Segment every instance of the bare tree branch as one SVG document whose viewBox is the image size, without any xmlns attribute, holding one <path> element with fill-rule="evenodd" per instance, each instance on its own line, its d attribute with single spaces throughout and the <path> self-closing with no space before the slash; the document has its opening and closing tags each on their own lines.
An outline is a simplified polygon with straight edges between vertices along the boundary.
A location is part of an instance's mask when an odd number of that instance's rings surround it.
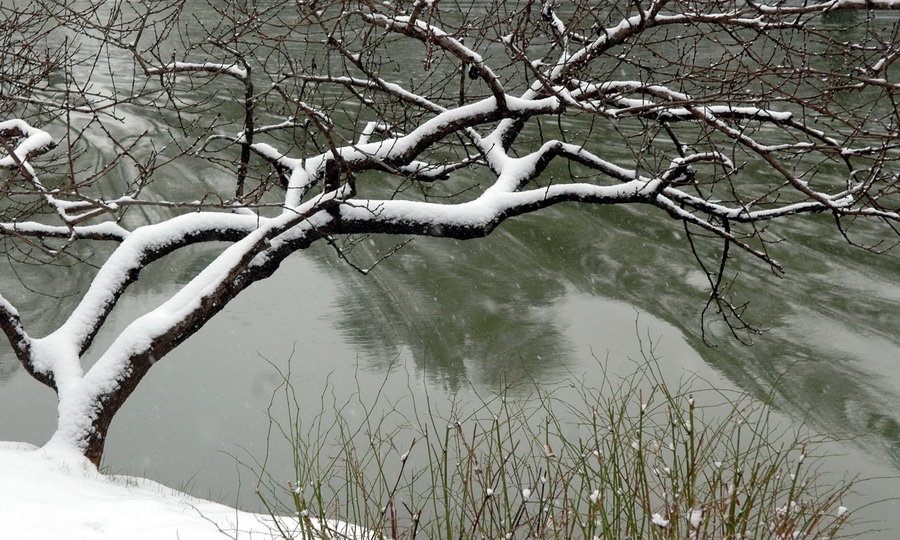
<svg viewBox="0 0 900 540">
<path fill-rule="evenodd" d="M 833 215 L 835 234 L 856 245 L 848 230 L 853 222 L 871 222 L 883 235 L 864 248 L 874 251 L 896 243 L 900 232 L 900 108 L 896 98 L 897 27 L 878 10 L 900 10 L 900 1 L 830 0 L 822 3 L 675 1 L 564 4 L 505 1 L 489 9 L 460 11 L 435 2 L 392 3 L 346 0 L 320 4 L 280 0 L 262 3 L 113 2 L 72 5 L 58 0 L 39 0 L 30 8 L 0 7 L 7 24 L 0 26 L 0 169 L 0 234 L 9 253 L 38 265 L 76 260 L 102 244 L 91 264 L 66 271 L 86 271 L 90 286 L 63 323 L 43 338 L 30 337 L 14 305 L 0 296 L 0 326 L 27 372 L 57 390 L 63 413 L 54 441 L 74 446 L 98 463 L 111 420 L 153 364 L 187 339 L 251 284 L 271 275 L 288 255 L 325 239 L 346 262 L 341 235 L 385 234 L 465 239 L 486 236 L 507 219 L 563 203 L 602 206 L 637 204 L 649 214 L 680 222 L 711 290 L 700 318 L 715 309 L 740 340 L 755 330 L 744 318 L 746 304 L 731 297 L 728 262 L 742 256 L 778 273 L 784 270 L 768 223 L 820 213 Z M 198 243 L 218 250 L 216 257 L 158 307 L 139 317 L 100 352 L 94 338 L 147 265 L 164 258 L 182 258 Z M 819 23 L 838 9 L 856 13 L 840 39 Z M 715 254 L 705 261 L 695 239 L 714 238 Z M 89 352 L 99 359 L 86 373 L 81 361 Z"/>
</svg>

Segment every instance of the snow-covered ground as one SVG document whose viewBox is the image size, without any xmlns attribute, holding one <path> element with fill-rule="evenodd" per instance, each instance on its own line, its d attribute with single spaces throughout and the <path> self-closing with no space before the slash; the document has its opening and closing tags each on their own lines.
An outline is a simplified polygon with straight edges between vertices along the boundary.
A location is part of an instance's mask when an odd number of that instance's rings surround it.
<svg viewBox="0 0 900 540">
<path fill-rule="evenodd" d="M 259 540 L 281 538 L 271 517 L 239 511 L 224 505 L 194 498 L 146 479 L 101 474 L 81 455 L 63 450 L 46 450 L 22 443 L 0 443 L 0 537 L 21 540 L 35 539 L 98 540 L 223 540 L 228 538 L 244 540 Z M 279 518 L 281 526 L 293 531 L 298 524 L 295 519 Z M 328 537 L 342 537 L 331 530 Z M 298 532 L 296 538 L 304 537 Z"/>
</svg>

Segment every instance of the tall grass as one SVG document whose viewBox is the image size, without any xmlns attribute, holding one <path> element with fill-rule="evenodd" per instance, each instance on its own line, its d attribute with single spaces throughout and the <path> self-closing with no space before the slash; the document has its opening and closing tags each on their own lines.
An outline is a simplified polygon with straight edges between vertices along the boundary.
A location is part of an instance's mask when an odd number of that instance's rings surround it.
<svg viewBox="0 0 900 540">
<path fill-rule="evenodd" d="M 823 441 L 774 420 L 771 409 L 743 395 L 667 384 L 652 354 L 626 378 L 604 376 L 598 388 L 574 380 L 550 390 L 532 381 L 521 381 L 473 403 L 455 403 L 441 410 L 427 398 L 420 404 L 409 396 L 395 397 L 379 391 L 371 402 L 363 403 L 359 394 L 343 402 L 333 400 L 333 387 L 323 392 L 320 415 L 304 421 L 288 372 L 277 396 L 291 413 L 281 419 L 270 413 L 273 439 L 283 437 L 293 450 L 294 471 L 270 470 L 265 461 L 256 464 L 259 497 L 273 516 L 289 514 L 300 518 L 276 520 L 278 533 L 285 538 L 339 538 L 352 534 L 371 538 L 488 539 L 538 538 L 633 539 L 820 539 L 837 537 L 851 515 L 841 502 L 852 486 L 848 479 L 830 480 L 817 453 Z M 359 420 L 351 422 L 350 407 L 369 411 Z M 352 523 L 365 529 L 350 529 L 340 523 Z"/>
</svg>

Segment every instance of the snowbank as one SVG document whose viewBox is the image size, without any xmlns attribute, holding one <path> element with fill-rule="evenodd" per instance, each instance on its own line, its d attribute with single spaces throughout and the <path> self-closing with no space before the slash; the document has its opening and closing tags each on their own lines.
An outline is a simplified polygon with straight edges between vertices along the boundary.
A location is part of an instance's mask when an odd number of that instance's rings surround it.
<svg viewBox="0 0 900 540">
<path fill-rule="evenodd" d="M 101 474 L 81 455 L 63 450 L 39 449 L 27 443 L 0 443 L 0 536 L 19 540 L 63 538 L 69 540 L 221 540 L 229 538 L 244 540 L 279 539 L 271 517 L 236 510 L 227 506 L 194 498 L 146 479 Z M 284 519 L 281 524 L 292 529 L 298 524 L 295 519 Z M 350 533 L 353 527 L 345 527 Z"/>
</svg>

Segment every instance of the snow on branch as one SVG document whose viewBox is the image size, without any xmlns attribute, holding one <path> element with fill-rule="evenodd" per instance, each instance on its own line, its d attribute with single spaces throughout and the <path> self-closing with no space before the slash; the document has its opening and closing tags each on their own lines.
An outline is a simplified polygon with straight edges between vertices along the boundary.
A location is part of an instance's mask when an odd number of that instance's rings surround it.
<svg viewBox="0 0 900 540">
<path fill-rule="evenodd" d="M 239 67 L 236 63 L 228 64 L 205 62 L 201 63 L 179 62 L 172 62 L 161 66 L 153 67 L 145 67 L 145 73 L 148 75 L 156 75 L 172 73 L 195 73 L 222 74 L 230 76 L 242 81 L 246 80 L 248 76 L 247 70 Z"/>
<path fill-rule="evenodd" d="M 25 329 L 22 325 L 19 314 L 15 307 L 10 303 L 0 293 L 0 328 L 4 332 L 18 357 L 26 363 L 30 363 L 30 355 L 31 339 Z"/>
<path fill-rule="evenodd" d="M 301 74 L 294 76 L 299 80 L 310 82 L 330 83 L 342 85 L 351 88 L 356 88 L 372 90 L 377 89 L 400 99 L 409 104 L 430 112 L 439 113 L 443 112 L 447 109 L 435 103 L 420 94 L 407 90 L 399 84 L 387 81 L 379 77 L 372 77 L 364 79 L 356 77 L 325 75 L 308 75 Z"/>
<path fill-rule="evenodd" d="M 43 130 L 34 128 L 22 120 L 14 119 L 0 122 L 0 141 L 8 152 L 6 156 L 0 159 L 0 168 L 12 168 L 23 167 L 32 158 L 52 150 L 56 145 L 51 135 Z M 11 151 L 7 140 L 20 140 Z"/>
<path fill-rule="evenodd" d="M 544 114 L 563 109 L 558 98 L 552 97 L 539 100 L 523 100 L 512 98 L 507 99 L 507 108 L 503 111 L 492 96 L 479 101 L 446 111 L 422 123 L 411 132 L 405 135 L 360 145 L 340 148 L 339 153 L 342 160 L 352 169 L 362 169 L 366 168 L 381 169 L 386 166 L 393 168 L 408 165 L 418 156 L 437 142 L 451 134 L 465 131 L 469 128 L 490 123 L 512 115 L 523 117 Z"/>
<path fill-rule="evenodd" d="M 30 338 L 13 306 L 0 295 L 0 325 L 28 372 L 60 392 L 60 438 L 80 444 L 98 461 L 110 419 L 152 364 L 194 333 L 250 284 L 269 276 L 290 253 L 338 235 L 372 233 L 471 238 L 487 235 L 506 219 L 561 203 L 640 205 L 691 230 L 698 228 L 780 270 L 780 264 L 766 252 L 771 236 L 754 224 L 794 215 L 828 211 L 839 222 L 844 215 L 874 217 L 896 232 L 896 127 L 876 106 L 893 106 L 889 67 L 899 52 L 865 24 L 856 28 L 869 41 L 845 47 L 808 23 L 830 9 L 900 8 L 900 0 L 750 3 L 633 2 L 625 9 L 586 2 L 556 10 L 548 0 L 502 15 L 489 10 L 456 13 L 425 0 L 403 7 L 342 2 L 321 6 L 277 0 L 262 18 L 250 10 L 199 29 L 200 37 L 181 31 L 178 9 L 93 27 L 85 38 L 138 63 L 143 73 L 111 73 L 102 81 L 94 74 L 117 62 L 91 59 L 59 75 L 81 100 L 91 101 L 90 86 L 121 93 L 108 117 L 66 104 L 55 126 L 66 128 L 66 153 L 36 174 L 31 160 L 55 147 L 52 137 L 22 120 L 0 121 L 1 167 L 14 171 L 4 186 L 15 200 L 0 233 L 36 250 L 79 240 L 114 242 L 64 324 L 43 338 Z M 173 284 L 170 297 L 122 330 L 85 375 L 81 362 L 116 305 L 149 264 L 203 242 L 218 242 L 219 254 L 187 284 Z M 43 94 L 37 90 L 13 106 L 38 109 L 21 118 L 41 118 Z M 146 136 L 125 133 L 133 118 L 151 124 Z M 861 104 L 840 96 L 863 88 L 870 90 Z M 173 35 L 189 61 L 172 62 Z M 851 58 L 815 56 L 835 46 Z M 424 49 L 424 70 L 408 69 Z M 754 40 L 766 40 L 761 55 L 754 57 Z M 203 83 L 170 85 L 177 77 Z M 222 53 L 231 63 L 199 55 Z"/>
<path fill-rule="evenodd" d="M 395 200 L 363 200 L 351 199 L 340 205 L 339 220 L 333 225 L 337 234 L 374 233 L 411 234 L 462 239 L 482 237 L 490 233 L 505 219 L 563 202 L 579 202 L 603 204 L 650 202 L 659 184 L 653 181 L 635 180 L 630 182 L 608 186 L 600 186 L 592 184 L 559 184 L 537 189 L 522 191 L 489 191 L 474 201 L 455 204 L 445 204 L 417 201 Z"/>
<path fill-rule="evenodd" d="M 71 240 L 78 239 L 103 240 L 122 242 L 130 233 L 114 221 L 106 221 L 98 224 L 71 227 L 55 226 L 34 222 L 22 222 L 0 223 L 0 236 L 20 236 L 67 239 Z"/>
<path fill-rule="evenodd" d="M 812 3 L 804 3 L 800 5 L 786 5 L 780 4 L 774 5 L 755 2 L 748 0 L 747 4 L 755 10 L 768 15 L 782 15 L 816 13 L 844 9 L 887 10 L 900 9 L 900 0 L 828 0 Z"/>
<path fill-rule="evenodd" d="M 363 15 L 367 21 L 424 42 L 435 44 L 454 55 L 468 68 L 470 74 L 475 74 L 487 83 L 500 109 L 506 109 L 506 98 L 507 94 L 498 76 L 485 62 L 482 56 L 464 45 L 458 40 L 446 34 L 443 30 L 411 17 L 402 16 L 398 17 L 389 17 L 375 13 Z"/>
<path fill-rule="evenodd" d="M 242 274 L 250 274 L 267 265 L 279 263 L 280 259 L 274 255 L 285 246 L 300 240 L 309 234 L 317 234 L 332 218 L 327 211 L 341 194 L 332 193 L 307 202 L 293 211 L 268 220 L 233 214 L 191 214 L 179 219 L 179 223 L 167 225 L 168 232 L 153 231 L 143 244 L 172 241 L 197 228 L 221 233 L 225 226 L 240 236 L 194 278 L 163 304 L 137 319 L 122 332 L 86 376 L 89 385 L 109 391 L 108 387 L 117 385 L 123 369 L 136 357 L 164 354 L 188 336 L 199 318 L 203 321 L 210 309 L 217 311 L 255 279 L 240 279 Z M 100 284 L 95 295 L 90 291 L 66 324 L 50 337 L 77 341 L 86 334 L 83 322 L 96 318 L 104 308 L 104 300 L 134 265 L 135 258 L 141 256 L 130 249 L 122 253 L 122 259 L 109 266 L 108 276 L 97 276 Z M 282 258 L 294 249 L 281 253 Z M 129 240 L 140 234 L 138 229 Z"/>
<path fill-rule="evenodd" d="M 234 240 L 245 236 L 258 228 L 259 222 L 257 217 L 234 214 L 204 212 L 185 214 L 159 223 L 138 228 L 125 238 L 100 269 L 87 292 L 63 325 L 46 339 L 66 341 L 81 354 L 90 346 L 94 337 L 121 296 L 130 284 L 137 280 L 142 269 L 149 263 L 185 246 L 204 241 Z"/>
</svg>

